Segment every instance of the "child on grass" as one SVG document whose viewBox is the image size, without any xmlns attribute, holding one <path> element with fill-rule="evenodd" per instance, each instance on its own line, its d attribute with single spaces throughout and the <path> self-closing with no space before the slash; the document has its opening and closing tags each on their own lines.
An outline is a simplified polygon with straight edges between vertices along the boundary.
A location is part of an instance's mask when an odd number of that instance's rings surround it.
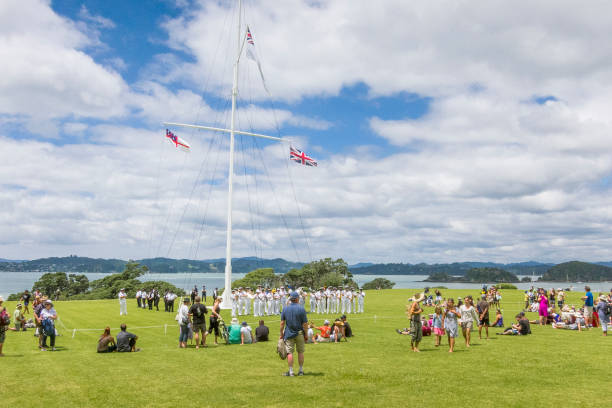
<svg viewBox="0 0 612 408">
<path fill-rule="evenodd" d="M 442 308 L 437 305 L 434 311 L 433 326 L 433 330 L 435 337 L 435 346 L 438 347 L 441 342 L 441 338 L 444 334 L 444 330 L 442 324 Z"/>
</svg>

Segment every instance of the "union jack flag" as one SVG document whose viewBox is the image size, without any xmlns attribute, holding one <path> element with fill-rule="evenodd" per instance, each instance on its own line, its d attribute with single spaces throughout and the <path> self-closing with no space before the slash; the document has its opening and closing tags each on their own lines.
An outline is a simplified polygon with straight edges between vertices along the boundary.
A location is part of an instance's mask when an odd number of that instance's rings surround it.
<svg viewBox="0 0 612 408">
<path fill-rule="evenodd" d="M 249 27 L 247 27 L 247 42 L 252 45 L 254 45 L 254 41 L 251 33 Z"/>
<path fill-rule="evenodd" d="M 190 151 L 190 146 L 186 141 L 175 135 L 170 131 L 166 128 L 166 136 L 167 140 L 168 140 L 178 148 L 182 148 L 181 149 L 186 151 Z"/>
<path fill-rule="evenodd" d="M 310 166 L 317 166 L 317 162 L 314 159 L 307 155 L 303 152 L 297 149 L 292 146 L 290 146 L 290 159 L 303 165 Z"/>
</svg>

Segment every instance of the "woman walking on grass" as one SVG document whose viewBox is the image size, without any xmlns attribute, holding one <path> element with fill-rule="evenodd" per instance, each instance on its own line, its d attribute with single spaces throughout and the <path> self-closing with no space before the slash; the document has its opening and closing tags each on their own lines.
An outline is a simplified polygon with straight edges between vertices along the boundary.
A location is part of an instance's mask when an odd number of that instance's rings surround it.
<svg viewBox="0 0 612 408">
<path fill-rule="evenodd" d="M 466 347 L 470 347 L 471 337 L 471 331 L 474 325 L 474 322 L 478 322 L 478 316 L 473 305 L 473 300 L 469 296 L 464 299 L 465 303 L 460 307 L 461 319 L 461 323 L 462 333 L 466 343 Z"/>
<path fill-rule="evenodd" d="M 546 325 L 547 321 L 548 313 L 548 300 L 546 295 L 546 291 L 542 288 L 540 288 L 539 291 L 539 322 L 540 326 L 542 326 Z"/>
<path fill-rule="evenodd" d="M 421 307 L 420 302 L 424 300 L 424 294 L 416 293 L 413 298 L 413 303 L 408 307 L 407 313 L 410 320 L 411 343 L 411 347 L 414 352 L 419 352 L 420 350 L 418 348 L 419 344 L 422 339 L 422 332 L 421 313 L 424 311 Z"/>
<path fill-rule="evenodd" d="M 461 313 L 457 310 L 454 304 L 454 300 L 451 298 L 449 298 L 446 305 L 446 309 L 444 311 L 442 319 L 443 321 L 443 326 L 447 334 L 449 346 L 449 351 L 450 353 L 454 352 L 455 340 L 458 336 L 458 318 L 461 317 Z"/>
</svg>

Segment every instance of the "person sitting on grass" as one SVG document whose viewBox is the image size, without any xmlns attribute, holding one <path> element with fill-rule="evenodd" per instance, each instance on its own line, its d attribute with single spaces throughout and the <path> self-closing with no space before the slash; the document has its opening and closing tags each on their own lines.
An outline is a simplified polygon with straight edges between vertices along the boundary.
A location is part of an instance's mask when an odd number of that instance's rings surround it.
<svg viewBox="0 0 612 408">
<path fill-rule="evenodd" d="M 307 339 L 306 343 L 316 343 L 314 333 L 314 324 L 311 322 L 309 322 L 308 327 L 307 335 Z"/>
<path fill-rule="evenodd" d="M 329 342 L 330 340 L 331 329 L 329 320 L 325 320 L 323 326 L 318 327 L 314 327 L 322 333 L 316 335 L 315 338 L 315 342 Z"/>
<path fill-rule="evenodd" d="M 522 314 L 516 314 L 516 319 L 517 323 L 514 324 L 501 333 L 496 333 L 499 335 L 527 335 L 531 333 L 529 320 Z"/>
<path fill-rule="evenodd" d="M 238 322 L 238 319 L 234 317 L 231 321 L 231 324 L 229 328 L 229 343 L 232 344 L 241 344 L 241 327 Z"/>
<path fill-rule="evenodd" d="M 120 325 L 121 331 L 117 334 L 116 343 L 118 352 L 137 352 L 141 350 L 135 347 L 138 336 L 126 331 L 127 327 L 124 323 Z M 110 335 L 110 328 L 109 333 Z"/>
<path fill-rule="evenodd" d="M 347 321 L 347 317 L 343 314 L 340 318 L 341 323 L 342 321 L 341 331 L 342 337 L 344 337 L 348 342 L 348 337 L 353 337 L 352 329 L 350 325 Z"/>
<path fill-rule="evenodd" d="M 253 336 L 251 327 L 250 327 L 246 321 L 242 321 L 242 326 L 240 330 L 241 340 L 241 345 L 248 344 L 252 344 L 253 342 Z"/>
<path fill-rule="evenodd" d="M 16 331 L 22 331 L 20 330 L 26 331 L 26 329 L 25 325 L 26 321 L 24 315 L 22 311 L 22 304 L 17 304 L 16 308 L 13 315 L 14 325 L 14 329 L 10 329 Z"/>
<path fill-rule="evenodd" d="M 114 337 L 110 334 L 110 327 L 106 327 L 103 334 L 100 337 L 98 341 L 97 350 L 98 353 L 108 353 L 113 352 L 117 350 L 117 348 Z"/>
<path fill-rule="evenodd" d="M 495 320 L 491 326 L 492 327 L 503 327 L 504 325 L 503 321 L 503 317 L 500 309 L 497 309 L 496 312 L 496 316 Z"/>
<path fill-rule="evenodd" d="M 336 319 L 333 326 L 331 327 L 330 340 L 332 342 L 339 342 L 342 337 L 341 331 L 341 327 L 343 327 L 343 323 L 340 319 Z"/>
<path fill-rule="evenodd" d="M 264 341 L 269 341 L 269 328 L 264 324 L 264 320 L 259 320 L 259 326 L 256 328 L 255 333 L 256 340 L 257 342 Z"/>
</svg>

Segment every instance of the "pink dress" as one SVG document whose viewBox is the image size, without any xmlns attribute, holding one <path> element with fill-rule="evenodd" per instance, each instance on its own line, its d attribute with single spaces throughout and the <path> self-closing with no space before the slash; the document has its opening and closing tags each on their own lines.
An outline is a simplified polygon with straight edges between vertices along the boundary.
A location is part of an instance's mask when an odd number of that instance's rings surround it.
<svg viewBox="0 0 612 408">
<path fill-rule="evenodd" d="M 546 296 L 544 295 L 540 295 L 539 315 L 540 316 L 548 317 L 548 300 Z"/>
</svg>

